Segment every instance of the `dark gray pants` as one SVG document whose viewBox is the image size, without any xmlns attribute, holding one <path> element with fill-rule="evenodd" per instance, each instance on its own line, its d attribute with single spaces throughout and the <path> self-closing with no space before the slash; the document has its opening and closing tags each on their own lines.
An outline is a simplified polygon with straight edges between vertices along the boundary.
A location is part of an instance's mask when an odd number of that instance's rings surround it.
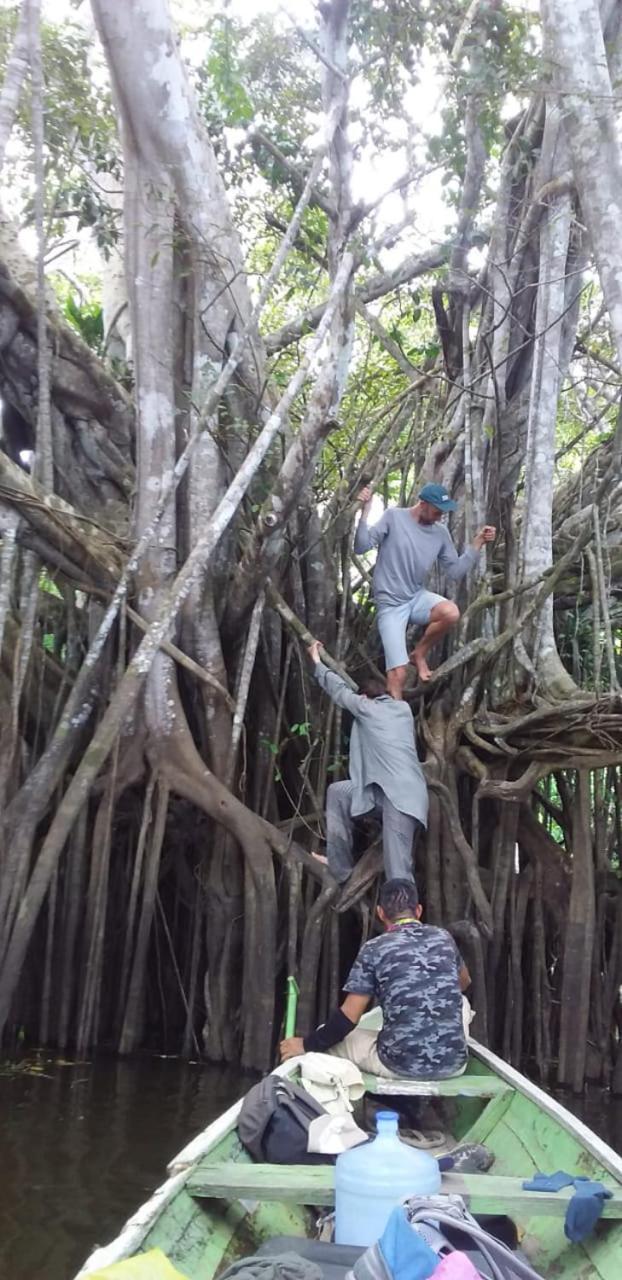
<svg viewBox="0 0 622 1280">
<path fill-rule="evenodd" d="M 415 835 L 422 825 L 415 817 L 401 812 L 392 803 L 379 786 L 374 785 L 376 805 L 370 812 L 382 822 L 384 870 L 387 879 L 402 878 L 414 881 L 412 852 Z M 349 780 L 329 784 L 326 795 L 327 855 L 329 867 L 336 880 L 341 883 L 348 879 L 353 869 L 353 818 L 351 812 L 351 804 L 354 784 Z"/>
</svg>

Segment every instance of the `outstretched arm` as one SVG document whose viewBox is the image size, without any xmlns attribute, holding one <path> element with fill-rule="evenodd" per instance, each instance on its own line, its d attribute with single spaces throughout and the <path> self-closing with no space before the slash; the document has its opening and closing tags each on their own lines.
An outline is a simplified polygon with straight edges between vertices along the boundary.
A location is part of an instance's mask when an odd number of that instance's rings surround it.
<svg viewBox="0 0 622 1280">
<path fill-rule="evenodd" d="M 308 651 L 313 665 L 315 678 L 334 703 L 339 706 L 349 711 L 356 717 L 360 717 L 365 711 L 367 704 L 366 698 L 353 692 L 342 678 L 329 670 L 321 661 L 320 656 L 321 643 L 316 640 L 309 647 Z"/>
<path fill-rule="evenodd" d="M 463 553 L 459 556 L 449 533 L 447 535 L 439 554 L 439 559 L 447 578 L 452 581 L 460 581 L 474 567 L 478 560 L 480 551 L 485 543 L 494 540 L 496 533 L 494 526 L 485 526 L 475 537 L 471 546 L 465 549 Z"/>
<path fill-rule="evenodd" d="M 354 544 L 354 553 L 358 555 L 379 546 L 388 531 L 386 512 L 377 523 L 370 528 L 367 523 L 372 501 L 372 490 L 370 486 L 365 486 L 358 495 L 358 499 L 362 504 L 362 509 L 355 535 Z"/>
</svg>

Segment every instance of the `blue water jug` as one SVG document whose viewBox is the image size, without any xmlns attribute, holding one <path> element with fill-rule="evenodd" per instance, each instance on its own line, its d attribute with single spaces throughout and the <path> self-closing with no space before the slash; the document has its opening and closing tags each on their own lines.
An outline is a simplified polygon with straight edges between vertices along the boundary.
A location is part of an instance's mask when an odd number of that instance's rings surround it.
<svg viewBox="0 0 622 1280">
<path fill-rule="evenodd" d="M 354 1147 L 338 1156 L 335 1171 L 335 1243 L 366 1246 L 376 1242 L 382 1234 L 392 1209 L 402 1198 L 412 1195 L 433 1195 L 440 1191 L 441 1177 L 437 1161 L 425 1152 L 417 1150 L 400 1140 L 398 1133 L 398 1114 L 392 1111 L 380 1111 L 376 1117 L 377 1135 L 373 1141 Z"/>
</svg>

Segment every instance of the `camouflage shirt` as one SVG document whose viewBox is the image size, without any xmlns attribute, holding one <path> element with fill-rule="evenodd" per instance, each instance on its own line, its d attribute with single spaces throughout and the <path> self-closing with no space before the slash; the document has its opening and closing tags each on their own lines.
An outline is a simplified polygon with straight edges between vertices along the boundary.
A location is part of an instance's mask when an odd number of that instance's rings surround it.
<svg viewBox="0 0 622 1280">
<path fill-rule="evenodd" d="M 353 966 L 344 989 L 349 993 L 373 996 L 383 1011 L 383 1027 L 378 1036 L 377 1051 L 382 1063 L 391 1071 L 402 1076 L 418 1079 L 442 1078 L 456 1073 L 465 1065 L 467 1054 L 462 1018 L 462 999 L 458 977 L 463 962 L 451 935 L 443 929 L 418 923 L 401 925 L 366 943 L 362 948 Z"/>
</svg>

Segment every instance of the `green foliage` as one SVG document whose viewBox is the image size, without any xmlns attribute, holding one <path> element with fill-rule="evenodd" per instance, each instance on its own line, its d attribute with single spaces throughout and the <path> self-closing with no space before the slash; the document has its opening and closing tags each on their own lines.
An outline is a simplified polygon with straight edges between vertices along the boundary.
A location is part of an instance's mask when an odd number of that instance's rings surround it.
<svg viewBox="0 0 622 1280">
<path fill-rule="evenodd" d="M 289 730 L 292 735 L 309 739 L 310 735 L 310 729 L 311 727 L 310 722 L 306 721 L 305 722 L 297 723 L 290 725 Z"/>
<path fill-rule="evenodd" d="M 412 130 L 420 153 L 442 167 L 447 226 L 456 225 L 451 209 L 458 196 L 465 163 L 464 115 L 467 96 L 476 88 L 492 179 L 505 133 L 504 122 L 533 84 L 538 30 L 534 15 L 511 5 L 482 5 L 466 38 L 458 69 L 450 70 L 448 59 L 468 8 L 468 0 L 352 0 L 349 57 L 353 81 L 351 131 L 358 159 L 403 147 L 407 129 Z M 234 17 L 214 0 L 207 0 L 191 36 L 205 45 L 205 57 L 193 70 L 200 106 L 214 145 L 243 240 L 251 282 L 264 279 L 300 191 L 287 166 L 256 141 L 242 145 L 243 133 L 256 122 L 303 174 L 312 160 L 304 145 L 320 121 L 323 66 L 296 30 L 278 15 Z M 121 177 L 113 115 L 108 93 L 90 74 L 88 39 L 79 25 L 65 21 L 62 26 L 46 25 L 44 32 L 49 233 L 65 235 L 68 227 L 90 228 L 105 253 L 118 236 L 118 217 L 90 176 L 96 169 Z M 411 384 L 364 322 L 358 318 L 351 370 L 340 411 L 340 426 L 328 439 L 314 482 L 317 499 L 323 503 L 340 484 L 352 455 L 363 470 L 368 462 L 381 475 L 384 495 L 396 501 L 417 472 L 425 449 L 446 427 L 435 406 L 437 383 L 419 405 L 417 421 L 407 407 L 391 445 L 393 470 L 377 465 L 384 437 Z M 261 320 L 264 331 L 271 332 L 325 297 L 328 285 L 326 266 L 327 215 L 315 205 L 305 211 L 299 238 Z M 441 354 L 427 278 L 423 283 L 404 287 L 371 308 L 392 340 L 417 372 L 431 371 Z M 99 291 L 87 280 L 82 296 L 57 275 L 53 282 L 65 316 L 93 350 L 101 353 L 104 335 Z M 578 468 L 583 452 L 610 431 L 614 410 L 575 443 L 585 424 L 571 394 L 561 403 L 559 473 Z M 443 117 L 438 136 L 427 139 L 420 120 L 408 118 L 407 91 L 432 73 L 443 88 Z M 274 384 L 283 388 L 296 368 L 304 337 L 279 354 L 271 365 Z M 368 271 L 381 270 L 385 259 L 376 261 L 368 223 L 358 233 L 360 250 L 369 253 Z M 6 59 L 15 12 L 0 14 L 0 59 Z M 23 141 L 29 148 L 29 104 L 26 98 L 18 121 Z M 304 413 L 309 392 L 307 387 L 291 411 L 292 429 Z M 589 339 L 611 353 L 605 325 Z M 269 475 L 252 490 L 258 507 L 269 487 Z M 116 370 L 127 385 L 127 370 Z"/>
<path fill-rule="evenodd" d="M 348 756 L 339 753 L 327 767 L 326 772 L 332 775 L 336 773 L 347 774 L 348 762 Z"/>
<path fill-rule="evenodd" d="M 366 65 L 366 73 L 372 105 L 388 113 L 401 114 L 404 90 L 411 81 L 424 46 L 428 21 L 426 7 L 420 0 L 395 0 L 389 5 L 367 0 L 354 0 L 352 7 L 352 32 L 360 60 Z"/>
<path fill-rule="evenodd" d="M 228 184 L 238 190 L 249 176 L 256 177 L 258 167 L 269 186 L 276 190 L 289 181 L 287 172 L 274 157 L 256 144 L 241 151 L 228 135 L 228 131 L 246 129 L 257 119 L 284 154 L 305 165 L 300 146 L 313 127 L 308 113 L 320 107 L 317 70 L 313 56 L 301 51 L 295 33 L 279 34 L 272 19 L 260 14 L 252 23 L 244 23 L 216 11 L 202 34 L 210 46 L 206 58 L 195 74 L 199 104 Z"/>
<path fill-rule="evenodd" d="M 565 832 L 550 810 L 542 808 L 536 810 L 536 815 L 552 839 L 563 849 L 565 848 Z M 562 803 L 555 774 L 550 774 L 545 778 L 540 780 L 536 785 L 536 791 L 546 798 L 552 807 L 559 809 L 561 814 Z"/>
<path fill-rule="evenodd" d="M 274 779 L 279 784 L 282 780 L 282 772 L 277 762 L 281 751 L 281 745 L 265 736 L 260 736 L 259 743 L 270 752 L 274 759 Z"/>
<path fill-rule="evenodd" d="M 91 45 L 89 36 L 79 24 L 66 20 L 58 25 L 47 22 L 42 25 L 42 53 L 45 88 L 45 139 L 47 230 L 49 239 L 66 235 L 68 220 L 74 219 L 74 227 L 91 227 L 101 249 L 106 253 L 118 237 L 117 216 L 110 208 L 103 194 L 89 175 L 101 170 L 121 178 L 116 128 L 110 95 L 91 74 L 89 60 Z M 14 137 L 22 144 L 25 160 L 20 163 L 26 185 L 32 189 L 31 107 L 28 82 L 21 97 Z M 12 40 L 16 12 L 0 11 L 0 67 L 5 67 Z M 21 214 L 22 226 L 33 221 L 32 196 L 27 196 Z"/>
<path fill-rule="evenodd" d="M 499 157 L 506 138 L 506 128 L 503 108 L 508 93 L 523 101 L 533 91 L 540 68 L 537 56 L 535 18 L 531 15 L 504 7 L 483 6 L 478 15 L 464 43 L 461 66 L 457 73 L 448 77 L 441 131 L 428 142 L 428 154 L 431 161 L 443 167 L 443 185 L 450 187 L 453 179 L 463 180 L 466 160 L 464 125 L 467 101 L 469 95 L 476 95 L 478 121 L 487 154 L 494 159 Z M 449 52 L 459 28 L 444 24 L 439 12 L 436 35 L 439 45 Z M 456 203 L 461 186 L 457 183 L 448 193 L 449 203 Z M 463 16 L 463 6 L 458 6 L 461 12 L 455 15 L 456 19 Z"/>
<path fill-rule="evenodd" d="M 317 60 L 293 30 L 277 31 L 273 18 L 262 14 L 243 31 L 244 78 L 252 97 L 255 113 L 259 115 L 266 131 L 284 151 L 298 144 L 298 159 L 302 159 L 299 152 L 299 146 L 313 126 L 311 116 L 321 108 L 321 96 Z M 296 149 L 290 149 L 288 153 L 296 157 Z"/>
<path fill-rule="evenodd" d="M 74 172 L 61 179 L 56 192 L 55 208 L 51 216 L 51 228 L 57 235 L 63 235 L 65 229 L 63 220 L 69 217 L 74 219 L 77 230 L 88 227 L 92 230 L 96 243 L 106 259 L 111 249 L 119 240 L 120 215 L 116 209 L 112 208 L 102 192 L 80 172 Z M 26 205 L 26 217 L 30 219 L 30 205 Z"/>
<path fill-rule="evenodd" d="M 77 296 L 76 291 L 66 277 L 57 273 L 51 278 L 63 314 L 68 322 L 97 354 L 101 354 L 103 349 L 104 333 L 103 311 L 100 299 L 99 282 L 92 279 L 79 282 L 84 285 L 84 294 Z"/>
<path fill-rule="evenodd" d="M 101 351 L 104 336 L 103 311 L 100 304 L 92 301 L 88 301 L 81 305 L 76 302 L 75 298 L 69 296 L 64 309 L 66 318 L 80 333 L 87 344 L 97 351 Z"/>
<path fill-rule="evenodd" d="M 589 598 L 578 601 L 574 611 L 564 611 L 557 629 L 557 640 L 560 656 L 578 684 L 585 689 L 594 689 L 596 675 L 594 658 L 596 654 L 600 655 L 600 687 L 604 692 L 611 688 L 610 672 L 605 650 L 605 634 L 601 619 L 596 636 L 594 630 L 594 612 Z M 613 638 L 614 660 L 618 684 L 622 684 L 622 600 L 614 596 L 609 598 L 608 606 Z M 587 581 L 585 585 L 588 592 L 591 586 Z"/>
<path fill-rule="evenodd" d="M 42 570 L 39 576 L 39 590 L 40 590 L 49 595 L 62 600 L 62 594 L 59 590 L 56 584 L 46 571 Z"/>
<path fill-rule="evenodd" d="M 210 25 L 210 49 L 205 61 L 198 71 L 199 101 L 212 132 L 220 132 L 223 127 L 232 127 L 248 124 L 253 116 L 253 105 L 243 82 L 243 69 L 240 57 L 242 28 L 225 14 L 215 18 Z"/>
</svg>

